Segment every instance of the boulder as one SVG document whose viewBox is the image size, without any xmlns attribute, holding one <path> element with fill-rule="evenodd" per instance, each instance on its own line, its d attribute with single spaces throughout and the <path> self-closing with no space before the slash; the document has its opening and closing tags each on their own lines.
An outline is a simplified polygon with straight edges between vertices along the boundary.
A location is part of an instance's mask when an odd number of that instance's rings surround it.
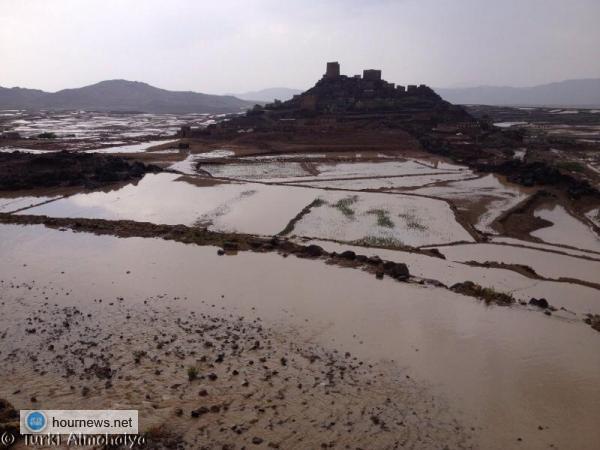
<svg viewBox="0 0 600 450">
<path fill-rule="evenodd" d="M 395 265 L 388 272 L 389 275 L 393 278 L 397 280 L 407 280 L 410 276 L 409 270 L 406 264 L 402 263 L 395 263 Z"/>
<path fill-rule="evenodd" d="M 344 251 L 339 255 L 342 259 L 352 260 L 356 259 L 356 255 L 354 251 L 348 250 Z"/>
<path fill-rule="evenodd" d="M 535 298 L 531 298 L 529 302 L 530 305 L 536 306 L 540 308 L 546 309 L 550 306 L 549 305 L 548 301 L 544 298 L 537 299 Z"/>
<path fill-rule="evenodd" d="M 306 247 L 305 247 L 303 253 L 308 256 L 313 257 L 317 257 L 321 256 L 324 252 L 323 248 L 317 245 L 310 245 Z"/>
</svg>

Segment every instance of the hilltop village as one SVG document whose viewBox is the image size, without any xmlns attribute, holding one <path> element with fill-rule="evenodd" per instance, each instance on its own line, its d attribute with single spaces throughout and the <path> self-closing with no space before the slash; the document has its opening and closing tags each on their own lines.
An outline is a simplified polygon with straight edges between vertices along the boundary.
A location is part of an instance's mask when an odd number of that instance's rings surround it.
<svg viewBox="0 0 600 450">
<path fill-rule="evenodd" d="M 328 62 L 324 74 L 313 87 L 287 101 L 277 101 L 263 106 L 257 105 L 243 115 L 235 115 L 225 121 L 202 128 L 181 127 L 180 136 L 194 145 L 206 146 L 220 143 L 253 149 L 261 152 L 310 151 L 345 151 L 373 149 L 406 152 L 423 150 L 443 156 L 482 172 L 490 172 L 505 175 L 513 182 L 526 186 L 545 186 L 553 189 L 566 201 L 584 207 L 600 202 L 600 195 L 584 174 L 560 168 L 547 143 L 525 142 L 522 131 L 513 129 L 504 130 L 493 126 L 489 117 L 474 118 L 464 107 L 446 102 L 432 89 L 424 84 L 403 86 L 383 80 L 381 70 L 367 69 L 360 75 L 349 76 L 341 74 L 339 62 Z M 527 159 L 515 158 L 517 150 L 528 146 Z"/>
<path fill-rule="evenodd" d="M 328 62 L 325 73 L 315 86 L 285 102 L 277 101 L 263 106 L 257 105 L 245 115 L 206 129 L 193 129 L 184 126 L 181 131 L 182 137 L 197 137 L 222 134 L 273 131 L 290 131 L 301 132 L 307 130 L 325 132 L 347 129 L 353 129 L 357 126 L 372 128 L 388 128 L 419 124 L 430 129 L 442 124 L 451 124 L 455 129 L 478 127 L 478 122 L 468 115 L 464 109 L 444 101 L 430 88 L 424 84 L 403 86 L 388 82 L 382 78 L 381 70 L 369 69 L 363 71 L 363 75 L 346 76 L 340 73 L 340 66 L 338 62 Z"/>
</svg>

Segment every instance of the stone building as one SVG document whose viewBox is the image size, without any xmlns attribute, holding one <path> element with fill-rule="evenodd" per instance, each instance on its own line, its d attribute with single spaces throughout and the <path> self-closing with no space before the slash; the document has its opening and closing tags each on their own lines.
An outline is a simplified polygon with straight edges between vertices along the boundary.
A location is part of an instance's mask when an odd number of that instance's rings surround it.
<svg viewBox="0 0 600 450">
<path fill-rule="evenodd" d="M 381 70 L 369 69 L 365 69 L 363 72 L 363 79 L 367 81 L 377 81 L 381 80 Z"/>
<path fill-rule="evenodd" d="M 328 78 L 336 78 L 340 76 L 340 67 L 339 62 L 327 62 L 326 69 L 325 77 Z"/>
</svg>

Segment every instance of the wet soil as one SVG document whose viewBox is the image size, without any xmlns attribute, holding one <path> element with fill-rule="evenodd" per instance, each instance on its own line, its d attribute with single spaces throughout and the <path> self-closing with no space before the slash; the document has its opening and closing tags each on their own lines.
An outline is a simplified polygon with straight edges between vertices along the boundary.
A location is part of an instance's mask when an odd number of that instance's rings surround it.
<svg viewBox="0 0 600 450">
<path fill-rule="evenodd" d="M 11 323 L 3 323 L 2 361 L 0 393 L 19 408 L 60 408 L 78 404 L 90 408 L 108 408 L 122 403 L 140 411 L 140 427 L 151 445 L 160 448 L 239 448 L 244 445 L 261 448 L 340 448 L 348 445 L 372 448 L 431 448 L 448 445 L 454 448 L 472 448 L 466 428 L 455 420 L 418 384 L 393 366 L 361 359 L 351 354 L 298 341 L 293 330 L 280 331 L 265 325 L 260 318 L 250 319 L 223 311 L 213 315 L 185 309 L 186 298 L 171 297 L 160 294 L 146 299 L 137 307 L 129 305 L 120 298 L 98 298 L 87 306 L 61 306 L 43 300 L 56 289 L 52 284 L 44 285 L 34 282 L 21 284 L 1 281 L 0 310 L 4 318 L 11 316 Z M 11 300 L 27 293 L 27 299 L 16 304 Z"/>
</svg>

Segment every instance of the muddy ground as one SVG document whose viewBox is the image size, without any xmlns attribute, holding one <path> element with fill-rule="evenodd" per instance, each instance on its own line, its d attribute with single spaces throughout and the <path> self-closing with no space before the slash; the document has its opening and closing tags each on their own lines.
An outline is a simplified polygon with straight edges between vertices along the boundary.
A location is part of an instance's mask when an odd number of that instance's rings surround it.
<svg viewBox="0 0 600 450">
<path fill-rule="evenodd" d="M 188 299 L 159 294 L 145 300 L 140 307 L 127 306 L 122 297 L 93 299 L 96 307 L 62 307 L 53 303 L 53 297 L 70 295 L 50 285 L 41 285 L 34 280 L 24 285 L 3 279 L 0 283 L 0 313 L 2 324 L 2 384 L 0 394 L 18 408 L 69 408 L 76 404 L 85 404 L 87 408 L 108 408 L 126 404 L 131 408 L 140 410 L 144 431 L 152 448 L 197 448 L 201 449 L 284 448 L 471 448 L 468 429 L 454 419 L 417 383 L 393 366 L 361 360 L 351 354 L 299 343 L 292 329 L 280 330 L 265 326 L 259 317 L 252 320 L 231 314 L 215 300 L 212 306 L 218 314 L 198 314 L 185 308 Z"/>
</svg>

